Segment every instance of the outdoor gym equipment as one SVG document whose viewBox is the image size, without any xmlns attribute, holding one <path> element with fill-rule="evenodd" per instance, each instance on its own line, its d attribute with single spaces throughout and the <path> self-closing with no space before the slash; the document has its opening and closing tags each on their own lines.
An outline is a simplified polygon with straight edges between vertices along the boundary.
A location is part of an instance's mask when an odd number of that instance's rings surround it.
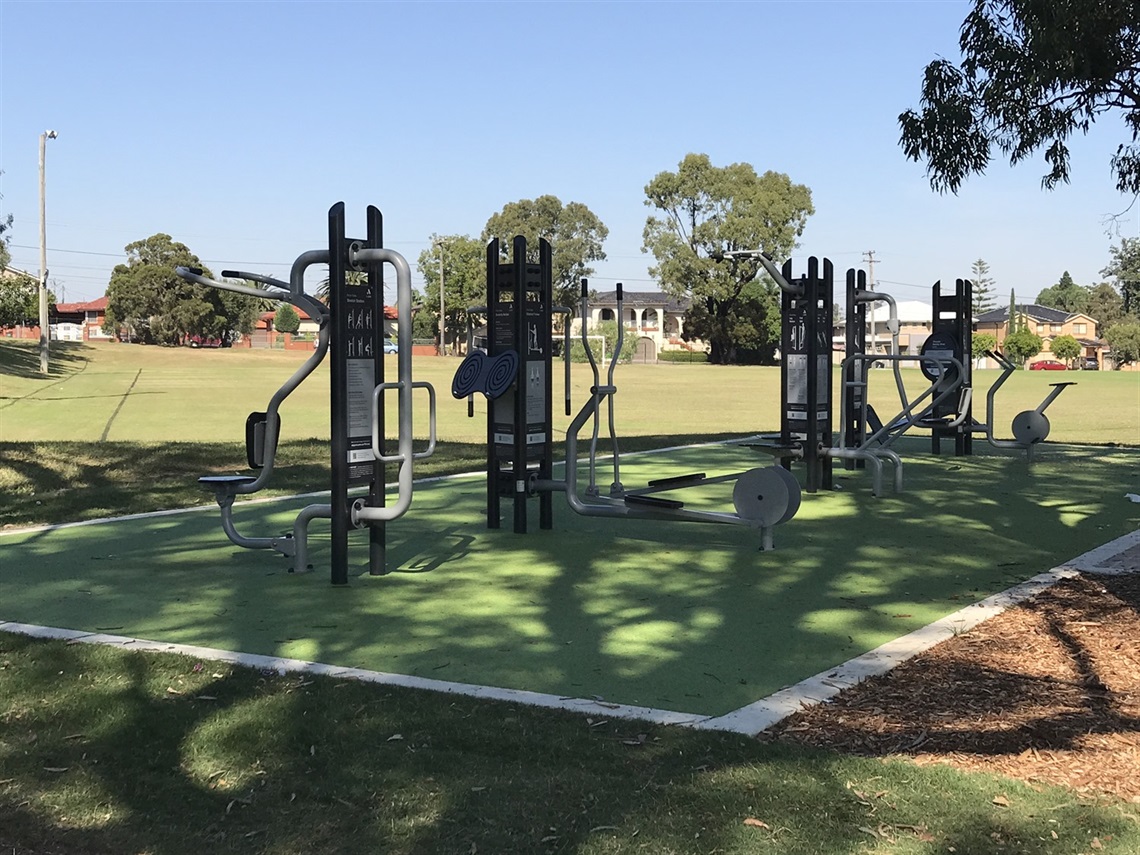
<svg viewBox="0 0 1140 855">
<path fill-rule="evenodd" d="M 529 477 L 550 480 L 552 473 L 552 315 L 570 310 L 552 305 L 552 259 L 549 241 L 539 239 L 538 264 L 527 262 L 527 241 L 520 235 L 513 238 L 513 262 L 501 262 L 499 239 L 490 240 L 486 252 L 488 306 L 469 308 L 468 354 L 455 373 L 452 386 L 453 397 L 469 399 L 468 416 L 473 416 L 473 393 L 480 392 L 489 400 L 487 430 L 487 525 L 493 529 L 501 527 L 501 502 L 505 497 L 514 500 L 514 532 L 526 533 L 528 522 Z M 473 347 L 472 316 L 485 313 L 488 327 L 487 353 Z M 550 529 L 554 523 L 550 492 L 539 494 L 541 529 Z M 566 361 L 566 413 L 570 415 L 568 325 L 563 357 Z"/>
<path fill-rule="evenodd" d="M 528 498 L 540 498 L 540 528 L 549 529 L 553 524 L 551 494 L 564 491 L 570 508 L 581 515 L 732 524 L 761 529 L 763 549 L 772 549 L 772 528 L 794 517 L 800 502 L 800 485 L 790 473 L 777 466 L 710 478 L 701 473 L 659 478 L 640 488 L 626 489 L 621 480 L 613 397 L 617 389 L 612 378 L 624 341 L 624 326 L 620 322 L 604 385 L 583 324 L 581 335 L 594 379 L 589 398 L 567 429 L 565 480 L 552 479 L 551 428 L 551 316 L 569 309 L 550 306 L 549 245 L 541 240 L 539 265 L 525 265 L 526 240 L 514 238 L 514 264 L 500 264 L 497 240 L 488 246 L 488 307 L 474 307 L 469 311 L 486 313 L 488 321 L 488 354 L 472 349 L 457 371 L 452 386 L 453 397 L 464 398 L 479 390 L 489 399 L 488 421 L 487 514 L 489 528 L 499 528 L 499 503 L 504 496 L 514 499 L 516 533 L 526 533 Z M 708 485 L 735 480 L 733 501 L 736 513 L 687 510 L 683 501 L 658 495 L 687 487 Z M 602 405 L 607 409 L 613 480 L 605 496 L 597 486 L 597 455 Z M 578 433 L 593 419 L 588 461 L 589 481 L 582 494 L 578 491 Z M 588 317 L 588 282 L 582 279 L 581 318 Z M 617 285 L 617 312 L 620 319 L 623 309 L 622 285 Z M 569 322 L 563 357 L 569 358 Z M 568 361 L 566 411 L 570 415 Z M 468 328 L 469 346 L 473 343 L 472 329 Z"/>
<path fill-rule="evenodd" d="M 927 356 L 949 357 L 953 366 L 962 372 L 960 378 L 947 375 L 937 361 L 926 360 L 920 361 L 920 367 L 927 379 L 937 384 L 939 389 L 954 385 L 960 393 L 956 401 L 951 395 L 932 403 L 930 411 L 919 420 L 919 424 L 931 430 L 932 454 L 939 455 L 942 437 L 954 438 L 955 456 L 971 455 L 972 451 L 972 432 L 976 429 L 972 414 L 972 284 L 970 280 L 956 279 L 954 291 L 949 294 L 942 293 L 941 280 L 932 286 L 932 331 L 921 348 L 920 355 Z"/>
<path fill-rule="evenodd" d="M 382 247 L 382 215 L 376 207 L 367 207 L 367 239 L 346 238 L 344 203 L 337 203 L 329 210 L 329 249 L 304 252 L 293 264 L 289 284 L 255 274 L 224 270 L 223 275 L 242 278 L 268 287 L 257 288 L 207 279 L 200 271 L 178 268 L 178 274 L 189 281 L 250 296 L 281 300 L 301 308 L 319 323 L 317 347 L 301 368 L 275 393 L 265 414 L 253 413 L 247 421 L 247 458 L 251 466 L 261 465 L 259 476 L 205 476 L 199 482 L 213 490 L 222 509 L 223 528 L 234 544 L 247 548 L 272 548 L 293 558 L 295 572 L 312 569 L 308 562 L 308 523 L 315 518 L 330 518 L 332 529 L 331 581 L 335 586 L 348 584 L 348 536 L 350 528 L 369 528 L 369 573 L 376 576 L 386 572 L 385 522 L 402 516 L 410 506 L 413 490 L 412 461 L 430 456 L 436 444 L 435 395 L 429 383 L 411 381 L 411 272 L 407 261 L 398 253 Z M 272 471 L 280 428 L 279 405 L 330 353 L 331 503 L 307 505 L 296 517 L 290 537 L 246 538 L 235 532 L 231 519 L 234 497 L 263 489 Z M 383 264 L 395 267 L 397 279 L 397 380 L 384 382 Z M 429 442 L 425 451 L 412 450 L 412 390 L 418 387 L 429 391 Z M 316 264 L 329 265 L 329 306 L 304 293 L 304 270 Z M 397 391 L 397 451 L 387 454 L 384 437 L 384 392 Z M 398 464 L 396 503 L 388 506 L 385 499 L 385 466 L 388 462 Z M 366 284 L 354 285 L 347 281 L 347 271 L 366 272 Z M 366 496 L 350 497 L 349 489 L 366 487 Z"/>
<path fill-rule="evenodd" d="M 280 431 L 279 409 L 282 403 L 316 368 L 325 357 L 329 347 L 329 315 L 327 307 L 303 291 L 303 275 L 308 266 L 324 260 L 325 253 L 305 253 L 293 263 L 288 283 L 262 275 L 232 270 L 222 270 L 223 277 L 261 283 L 261 288 L 208 279 L 199 268 L 176 267 L 177 275 L 189 282 L 262 299 L 272 299 L 287 303 L 302 310 L 319 324 L 316 346 L 313 353 L 273 395 L 265 411 L 255 411 L 247 417 L 245 429 L 247 463 L 250 469 L 260 470 L 257 475 L 203 476 L 198 479 L 199 484 L 213 492 L 220 508 L 223 530 L 234 545 L 251 549 L 272 549 L 288 557 L 294 556 L 293 533 L 265 536 L 246 536 L 238 532 L 233 522 L 232 507 L 237 496 L 255 493 L 266 487 L 273 472 Z"/>
<path fill-rule="evenodd" d="M 830 260 L 824 258 L 821 272 L 818 258 L 809 257 L 807 274 L 792 282 L 792 261 L 786 261 L 781 270 L 762 250 L 732 250 L 714 254 L 714 260 L 746 260 L 759 263 L 779 287 L 781 299 L 781 408 L 780 433 L 749 446 L 773 455 L 786 470 L 797 460 L 805 465 L 805 490 L 811 494 L 822 488 L 831 489 L 833 481 L 832 455 L 829 451 L 832 431 L 831 336 L 833 268 Z"/>
<path fill-rule="evenodd" d="M 585 516 L 622 517 L 741 525 L 761 530 L 761 550 L 773 549 L 773 528 L 792 519 L 800 507 L 801 491 L 799 483 L 791 473 L 779 466 L 751 469 L 741 473 L 710 477 L 701 472 L 653 479 L 643 487 L 628 489 L 621 483 L 620 454 L 615 427 L 614 396 L 617 390 L 613 374 L 623 346 L 625 324 L 619 323 L 616 341 L 609 359 L 606 382 L 602 384 L 600 369 L 588 344 L 586 324 L 582 324 L 582 338 L 593 376 L 590 397 L 568 427 L 566 437 L 565 482 L 534 482 L 535 490 L 564 490 L 571 509 Z M 681 500 L 659 495 L 689 487 L 709 485 L 735 481 L 733 492 L 734 513 L 687 509 Z M 597 484 L 597 450 L 603 402 L 607 407 L 613 478 L 608 493 L 603 495 Z M 577 451 L 579 433 L 590 420 L 593 425 L 588 458 L 588 482 L 584 491 L 578 492 Z M 588 284 L 582 280 L 581 317 L 588 318 Z M 618 318 L 622 318 L 623 304 L 622 284 L 618 282 L 616 291 Z"/>
<path fill-rule="evenodd" d="M 872 495 L 881 496 L 882 458 L 895 463 L 895 489 L 901 489 L 901 461 L 893 451 L 881 448 L 832 445 L 832 349 L 831 342 L 833 267 L 829 259 L 823 259 L 822 267 L 815 257 L 809 258 L 807 274 L 793 280 L 791 260 L 778 268 L 770 257 L 758 249 L 723 252 L 718 258 L 746 258 L 758 261 L 781 290 L 781 429 L 779 435 L 750 445 L 779 459 L 785 469 L 798 459 L 805 464 L 805 491 L 812 492 L 833 487 L 833 458 L 872 464 Z M 860 365 L 844 371 L 858 370 L 862 385 L 848 384 L 845 393 L 853 387 L 865 390 L 865 367 Z M 886 297 L 892 308 L 892 328 L 897 331 L 898 323 L 893 301 Z M 854 271 L 848 271 L 848 289 L 853 289 Z M 841 400 L 840 424 L 846 424 L 844 413 Z"/>
<path fill-rule="evenodd" d="M 973 429 L 983 431 L 988 442 L 996 448 L 1012 448 L 1026 451 L 1028 461 L 1033 462 L 1035 446 L 1046 439 L 1050 431 L 1050 422 L 1044 411 L 1069 386 L 1076 385 L 1075 381 L 1058 382 L 1049 384 L 1053 389 L 1035 409 L 1023 411 L 1014 417 L 1011 428 L 1014 438 L 1010 440 L 999 440 L 994 437 L 994 400 L 999 389 L 1017 369 L 1016 365 L 1001 353 L 990 350 L 987 355 L 999 363 L 1003 372 L 988 391 L 986 405 L 986 423 L 978 426 Z"/>
</svg>

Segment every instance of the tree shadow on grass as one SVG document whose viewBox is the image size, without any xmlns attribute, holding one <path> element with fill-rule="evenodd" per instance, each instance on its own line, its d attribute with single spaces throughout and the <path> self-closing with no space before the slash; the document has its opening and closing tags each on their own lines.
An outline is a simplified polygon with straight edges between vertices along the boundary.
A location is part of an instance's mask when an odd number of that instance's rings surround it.
<svg viewBox="0 0 1140 855">
<path fill-rule="evenodd" d="M 1124 817 L 1060 794 L 1039 794 L 952 773 L 756 742 L 740 736 L 592 719 L 507 704 L 302 675 L 281 676 L 170 655 L 135 653 L 0 635 L 15 705 L 5 717 L 5 779 L 0 795 L 0 843 L 18 853 L 98 855 L 136 850 L 169 853 L 230 852 L 387 853 L 414 855 L 484 852 L 553 853 L 636 851 L 685 853 L 774 851 L 788 854 L 866 852 L 868 837 L 927 840 L 931 850 L 988 853 L 1057 851 L 1042 836 L 1044 812 L 1068 835 L 1074 827 L 1129 845 L 1137 836 Z M 991 803 L 996 786 L 1009 795 L 1010 806 L 1001 812 Z"/>
<path fill-rule="evenodd" d="M 51 342 L 49 348 L 49 372 L 46 376 L 41 373 L 40 368 L 39 341 L 5 339 L 0 338 L 0 373 L 24 379 L 38 379 L 50 382 L 65 379 L 87 367 L 89 355 L 93 349 L 88 345 L 76 342 Z"/>
</svg>

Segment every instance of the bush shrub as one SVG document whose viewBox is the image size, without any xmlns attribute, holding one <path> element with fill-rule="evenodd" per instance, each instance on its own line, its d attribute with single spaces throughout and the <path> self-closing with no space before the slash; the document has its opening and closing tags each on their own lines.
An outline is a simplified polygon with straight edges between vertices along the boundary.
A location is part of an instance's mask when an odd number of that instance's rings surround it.
<svg viewBox="0 0 1140 855">
<path fill-rule="evenodd" d="M 680 350 L 663 350 L 658 353 L 658 361 L 662 362 L 685 363 L 708 363 L 708 353 L 702 350 L 692 350 L 682 349 Z"/>
</svg>

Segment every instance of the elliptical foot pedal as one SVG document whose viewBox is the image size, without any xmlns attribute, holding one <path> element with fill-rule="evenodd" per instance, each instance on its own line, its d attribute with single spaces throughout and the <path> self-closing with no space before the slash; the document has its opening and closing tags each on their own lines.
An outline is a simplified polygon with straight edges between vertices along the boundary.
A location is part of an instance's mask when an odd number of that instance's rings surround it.
<svg viewBox="0 0 1140 855">
<path fill-rule="evenodd" d="M 678 510 L 684 508 L 684 503 L 678 500 L 668 499 L 658 497 L 641 495 L 628 495 L 624 497 L 624 501 L 627 506 L 638 506 L 668 510 Z"/>
<path fill-rule="evenodd" d="M 706 478 L 706 473 L 695 473 L 686 475 L 663 478 L 648 481 L 648 486 L 653 487 L 678 487 L 698 483 Z"/>
<path fill-rule="evenodd" d="M 245 486 L 252 483 L 256 480 L 256 476 L 242 475 L 230 475 L 228 476 L 202 476 L 198 478 L 198 483 L 202 486 L 212 490 L 216 490 L 220 488 Z"/>
</svg>

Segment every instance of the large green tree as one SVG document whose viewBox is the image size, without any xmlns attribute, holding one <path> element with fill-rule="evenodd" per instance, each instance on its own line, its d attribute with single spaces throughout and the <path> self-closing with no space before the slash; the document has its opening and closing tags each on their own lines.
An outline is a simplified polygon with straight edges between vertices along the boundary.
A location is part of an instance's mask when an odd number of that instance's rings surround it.
<svg viewBox="0 0 1140 855">
<path fill-rule="evenodd" d="M 1097 322 L 1096 334 L 1100 336 L 1110 327 L 1119 321 L 1124 317 L 1123 300 L 1118 291 L 1110 283 L 1102 282 L 1089 289 L 1089 297 L 1087 314 Z"/>
<path fill-rule="evenodd" d="M 465 339 L 469 310 L 472 306 L 485 306 L 487 302 L 486 279 L 486 247 L 483 241 L 464 235 L 441 236 L 432 234 L 428 248 L 420 254 L 416 265 L 424 281 L 423 304 L 416 317 L 429 313 L 434 318 L 433 337 L 437 337 L 440 303 L 441 257 L 444 294 L 445 331 L 448 341 L 452 343 Z"/>
<path fill-rule="evenodd" d="M 512 239 L 520 234 L 528 241 L 528 253 L 533 261 L 537 260 L 538 238 L 546 238 L 552 244 L 552 278 L 555 304 L 572 307 L 576 306 L 580 297 L 580 280 L 593 274 L 590 262 L 605 260 L 603 244 L 608 235 L 608 228 L 586 205 L 578 202 L 563 203 L 554 195 L 544 195 L 532 200 L 525 199 L 510 203 L 489 218 L 482 232 L 483 242 L 499 237 L 504 259 L 511 250 Z"/>
<path fill-rule="evenodd" d="M 995 335 L 988 333 L 974 333 L 971 338 L 971 347 L 972 351 L 971 355 L 976 359 L 983 357 L 989 352 L 995 350 L 997 345 L 997 340 Z"/>
<path fill-rule="evenodd" d="M 1017 363 L 1022 363 L 1041 352 L 1042 344 L 1041 338 L 1023 326 L 1019 326 L 1017 330 L 1007 335 L 1002 344 L 1004 354 L 1013 361 Z"/>
<path fill-rule="evenodd" d="M 649 270 L 669 295 L 691 301 L 685 320 L 685 338 L 700 338 L 710 344 L 710 362 L 734 363 L 743 350 L 759 353 L 772 348 L 778 340 L 779 296 L 774 284 L 759 275 L 762 269 L 754 259 L 718 260 L 725 251 L 761 250 L 780 261 L 790 256 L 814 209 L 809 187 L 793 183 L 786 174 L 768 171 L 759 176 L 751 164 L 737 163 L 722 167 L 713 166 L 707 154 L 686 154 L 676 172 L 662 171 L 646 186 L 646 204 L 657 212 L 648 218 L 643 235 L 643 250 L 652 253 L 657 263 Z"/>
<path fill-rule="evenodd" d="M 0 327 L 23 325 L 34 326 L 39 323 L 39 285 L 35 278 L 24 274 L 16 274 L 0 277 Z M 55 304 L 55 295 L 48 291 L 49 309 Z"/>
<path fill-rule="evenodd" d="M 979 258 L 971 266 L 972 296 L 972 315 L 976 317 L 983 313 L 994 309 L 996 305 L 994 292 L 995 280 L 989 275 L 990 267 L 983 259 Z"/>
<path fill-rule="evenodd" d="M 1114 279 L 1122 299 L 1122 312 L 1126 315 L 1132 315 L 1140 319 L 1140 238 L 1123 238 L 1119 246 L 1110 247 L 1110 263 L 1100 273 Z"/>
<path fill-rule="evenodd" d="M 926 65 L 918 110 L 907 110 L 899 116 L 902 148 L 909 158 L 926 164 L 933 189 L 956 192 L 967 177 L 983 172 L 998 152 L 1015 164 L 1043 150 L 1047 170 L 1041 182 L 1046 189 L 1070 180 L 1069 137 L 1086 133 L 1097 118 L 1111 112 L 1124 120 L 1127 140 L 1120 143 L 1110 163 L 1120 192 L 1140 193 L 1140 26 L 1137 0 L 974 0 L 960 31 L 961 65 L 940 58 Z"/>
<path fill-rule="evenodd" d="M 115 335 L 124 326 L 131 335 L 146 343 L 177 344 L 194 335 L 228 340 L 235 331 L 248 332 L 252 327 L 257 305 L 257 299 L 184 282 L 174 271 L 177 266 L 202 267 L 201 261 L 183 244 L 175 241 L 167 234 L 159 233 L 126 246 L 127 262 L 114 267 L 107 291 L 108 303 L 104 330 Z"/>
<path fill-rule="evenodd" d="M 1071 313 L 1087 312 L 1089 299 L 1089 290 L 1076 284 L 1072 279 L 1068 271 L 1064 271 L 1059 281 L 1054 285 L 1041 291 L 1037 297 L 1036 304 L 1044 307 L 1053 308 Z"/>
<path fill-rule="evenodd" d="M 1105 332 L 1104 337 L 1111 347 L 1112 360 L 1119 366 L 1140 361 L 1140 322 L 1130 320 L 1114 325 Z"/>
<path fill-rule="evenodd" d="M 1059 336 L 1052 341 L 1051 346 L 1051 350 L 1058 359 L 1068 362 L 1076 358 L 1081 352 L 1081 346 L 1075 337 L 1066 334 Z"/>
<path fill-rule="evenodd" d="M 8 245 L 11 237 L 11 230 L 14 219 L 12 214 L 0 218 L 0 327 L 23 325 L 39 325 L 39 282 L 34 278 L 22 272 L 10 271 L 7 275 L 3 275 L 11 261 Z M 55 294 L 48 290 L 49 313 L 53 310 L 56 300 Z"/>
</svg>

